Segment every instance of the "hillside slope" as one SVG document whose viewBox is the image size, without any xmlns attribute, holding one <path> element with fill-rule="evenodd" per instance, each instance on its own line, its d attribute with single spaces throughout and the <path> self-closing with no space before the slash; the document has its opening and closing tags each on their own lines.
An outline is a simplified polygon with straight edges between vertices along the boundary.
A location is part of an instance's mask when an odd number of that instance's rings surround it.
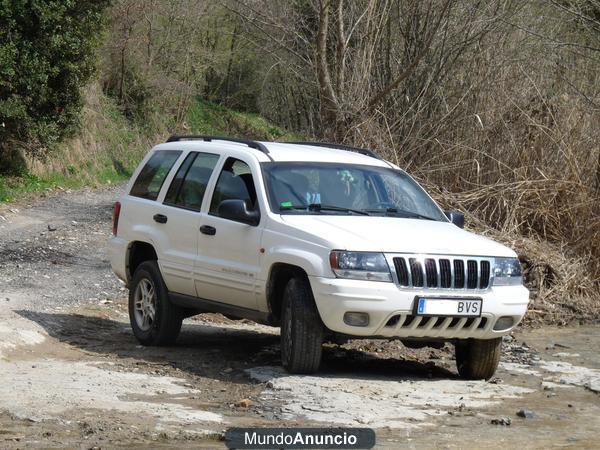
<svg viewBox="0 0 600 450">
<path fill-rule="evenodd" d="M 168 117 L 153 117 L 148 124 L 136 124 L 126 119 L 112 99 L 103 94 L 97 85 L 92 85 L 86 92 L 81 131 L 78 136 L 64 143 L 45 160 L 27 160 L 28 173 L 21 177 L 0 177 L 0 202 L 8 202 L 29 193 L 87 186 L 96 186 L 118 182 L 128 179 L 142 157 L 155 144 L 165 140 L 171 133 L 200 134 L 243 137 L 262 140 L 282 140 L 302 137 L 289 133 L 256 114 L 235 111 L 198 98 L 193 101 L 186 121 L 178 125 L 171 124 Z"/>
</svg>

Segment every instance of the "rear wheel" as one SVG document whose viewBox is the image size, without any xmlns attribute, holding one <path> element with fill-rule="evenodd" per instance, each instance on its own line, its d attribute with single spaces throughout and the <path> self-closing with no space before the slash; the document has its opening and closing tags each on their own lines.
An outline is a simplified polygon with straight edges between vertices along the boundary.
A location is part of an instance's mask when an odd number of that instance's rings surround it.
<svg viewBox="0 0 600 450">
<path fill-rule="evenodd" d="M 160 273 L 157 261 L 146 261 L 139 265 L 135 272 L 131 285 L 129 297 L 129 311 L 130 321 L 134 335 L 142 345 L 166 345 L 173 344 L 178 336 L 182 325 L 183 315 L 182 310 L 170 302 L 168 295 L 168 291 Z"/>
<path fill-rule="evenodd" d="M 313 373 L 317 371 L 321 362 L 324 327 L 317 310 L 310 286 L 307 280 L 302 278 L 291 278 L 284 291 L 281 325 L 281 345 L 282 365 L 289 373 Z"/>
<path fill-rule="evenodd" d="M 493 376 L 498 366 L 501 354 L 501 350 L 502 338 L 497 338 L 493 339 L 485 340 L 472 339 L 456 342 L 455 347 L 456 363 L 459 374 L 462 378 L 469 379 L 483 379 L 488 380 Z"/>
</svg>

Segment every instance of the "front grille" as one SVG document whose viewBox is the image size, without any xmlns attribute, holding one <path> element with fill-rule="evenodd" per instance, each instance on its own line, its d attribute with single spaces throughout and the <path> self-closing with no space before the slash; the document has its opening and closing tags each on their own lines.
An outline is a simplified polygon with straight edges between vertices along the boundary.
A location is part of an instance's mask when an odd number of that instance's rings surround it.
<svg viewBox="0 0 600 450">
<path fill-rule="evenodd" d="M 405 287 L 456 289 L 471 290 L 486 289 L 490 286 L 491 268 L 490 260 L 479 258 L 460 258 L 427 256 L 422 258 L 407 256 L 398 256 L 393 258 L 398 284 Z"/>
<path fill-rule="evenodd" d="M 481 266 L 480 285 L 480 289 L 486 289 L 489 285 L 490 272 L 490 268 L 491 266 L 489 261 L 481 261 Z"/>
<path fill-rule="evenodd" d="M 425 260 L 425 265 L 427 284 L 428 287 L 437 287 L 438 283 L 437 282 L 438 279 L 437 274 L 436 261 L 430 257 Z"/>
<path fill-rule="evenodd" d="M 442 288 L 450 288 L 452 282 L 451 271 L 450 260 L 446 259 L 439 259 L 440 273 L 440 284 Z"/>
<path fill-rule="evenodd" d="M 409 275 L 406 262 L 404 258 L 394 258 L 394 263 L 399 282 L 402 285 L 408 285 L 409 281 Z"/>
<path fill-rule="evenodd" d="M 423 287 L 423 271 L 421 263 L 415 258 L 410 258 L 409 261 L 410 262 L 412 285 L 416 287 Z"/>
<path fill-rule="evenodd" d="M 485 329 L 488 321 L 486 317 L 480 317 L 462 318 L 442 316 L 417 316 L 410 314 L 399 314 L 393 316 L 386 322 L 385 327 L 389 328 L 391 327 L 401 329 L 440 329 L 444 330 Z"/>
<path fill-rule="evenodd" d="M 408 313 L 400 313 L 394 315 L 388 319 L 383 327 L 378 330 L 377 334 L 384 336 L 436 337 L 455 338 L 476 337 L 485 335 L 490 329 L 493 321 L 486 317 L 463 317 L 431 316 L 428 317 L 415 315 Z"/>
</svg>

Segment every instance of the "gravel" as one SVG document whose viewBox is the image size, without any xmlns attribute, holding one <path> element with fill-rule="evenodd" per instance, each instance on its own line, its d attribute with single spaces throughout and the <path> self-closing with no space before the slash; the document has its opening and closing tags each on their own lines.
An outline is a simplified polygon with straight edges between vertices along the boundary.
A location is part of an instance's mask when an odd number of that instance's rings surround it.
<svg viewBox="0 0 600 450">
<path fill-rule="evenodd" d="M 106 252 L 106 242 L 111 232 L 112 205 L 122 192 L 123 186 L 119 185 L 92 191 L 87 190 L 63 193 L 39 200 L 32 204 L 6 207 L 0 211 L 5 220 L 0 221 L 0 292 L 10 299 L 12 292 L 18 291 L 20 295 L 30 299 L 38 310 L 51 311 L 124 296 L 124 288 L 111 272 Z"/>
</svg>

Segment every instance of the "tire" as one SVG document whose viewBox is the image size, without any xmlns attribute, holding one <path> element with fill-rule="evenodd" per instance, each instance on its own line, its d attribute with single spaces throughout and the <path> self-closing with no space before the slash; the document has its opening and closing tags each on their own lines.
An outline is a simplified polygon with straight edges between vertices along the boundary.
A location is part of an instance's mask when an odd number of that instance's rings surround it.
<svg viewBox="0 0 600 450">
<path fill-rule="evenodd" d="M 500 360 L 502 343 L 502 338 L 497 338 L 493 339 L 485 340 L 472 339 L 456 343 L 455 347 L 456 363 L 459 375 L 464 379 L 477 380 L 483 379 L 488 380 L 493 376 L 498 366 Z"/>
<path fill-rule="evenodd" d="M 144 346 L 158 346 L 174 344 L 181 329 L 183 318 L 182 310 L 170 302 L 167 288 L 160 273 L 157 261 L 146 261 L 139 265 L 134 274 L 129 294 L 129 314 L 131 326 L 136 339 Z"/>
<path fill-rule="evenodd" d="M 295 374 L 308 374 L 316 372 L 320 365 L 322 354 L 322 347 L 324 332 L 324 327 L 316 307 L 310 286 L 306 279 L 296 277 L 289 280 L 286 286 L 283 299 L 281 325 L 281 345 L 282 365 L 289 372 Z"/>
</svg>

